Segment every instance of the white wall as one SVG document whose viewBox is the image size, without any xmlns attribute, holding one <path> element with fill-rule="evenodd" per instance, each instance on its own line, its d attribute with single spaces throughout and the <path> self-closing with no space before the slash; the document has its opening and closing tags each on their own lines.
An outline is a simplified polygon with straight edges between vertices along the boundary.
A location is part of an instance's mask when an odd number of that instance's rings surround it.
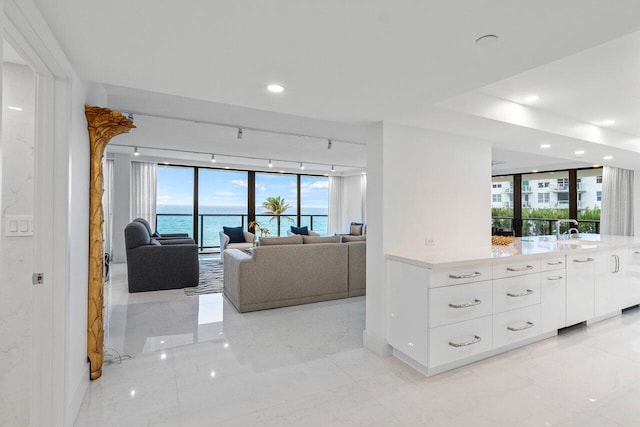
<svg viewBox="0 0 640 427">
<path fill-rule="evenodd" d="M 640 236 L 640 170 L 634 170 L 633 195 L 633 205 L 634 227 L 634 236 Z"/>
<path fill-rule="evenodd" d="M 1 221 L 0 230 L 0 425 L 25 426 L 29 424 L 29 410 L 31 367 L 31 329 L 32 295 L 31 274 L 33 270 L 33 237 L 5 237 L 6 215 L 34 215 L 34 179 L 35 96 L 34 73 L 26 66 L 4 62 L 2 72 L 2 140 L 0 144 L 1 197 L 0 202 Z M 9 105 L 23 108 L 22 111 L 8 110 Z"/>
<path fill-rule="evenodd" d="M 90 147 L 84 108 L 85 104 L 102 105 L 106 102 L 106 96 L 98 90 L 90 90 L 75 75 L 72 81 L 70 148 L 70 219 L 69 224 L 70 234 L 73 238 L 70 243 L 69 258 L 69 311 L 67 320 L 68 346 L 66 362 L 66 386 L 65 401 L 67 422 L 72 423 L 79 409 L 88 386 L 89 376 L 89 366 L 87 360 L 87 312 L 88 290 L 89 216 Z"/>
<path fill-rule="evenodd" d="M 366 336 L 380 338 L 386 335 L 386 318 L 384 253 L 399 251 L 454 250 L 469 247 L 490 247 L 491 163 L 491 147 L 488 142 L 427 130 L 384 123 L 377 128 L 369 141 L 368 187 L 367 286 L 367 307 Z M 433 246 L 425 246 L 425 238 L 433 239 Z"/>
<path fill-rule="evenodd" d="M 113 262 L 118 263 L 126 262 L 126 257 L 124 237 L 124 229 L 131 220 L 130 205 L 131 158 L 129 154 L 113 154 L 114 164 L 114 182 L 113 187 L 114 195 L 113 218 Z"/>
</svg>

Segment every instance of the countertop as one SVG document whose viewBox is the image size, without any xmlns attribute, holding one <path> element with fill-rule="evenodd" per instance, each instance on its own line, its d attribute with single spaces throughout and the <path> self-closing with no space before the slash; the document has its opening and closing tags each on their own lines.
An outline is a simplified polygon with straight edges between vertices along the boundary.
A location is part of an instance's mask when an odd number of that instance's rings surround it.
<svg viewBox="0 0 640 427">
<path fill-rule="evenodd" d="M 443 250 L 395 252 L 386 253 L 386 259 L 394 260 L 428 268 L 449 267 L 492 262 L 499 258 L 505 258 L 505 261 L 538 257 L 550 257 L 587 251 L 603 250 L 640 244 L 640 237 L 591 234 L 581 234 L 578 239 L 556 241 L 556 236 L 531 236 L 518 238 L 516 242 L 510 245 L 504 246 L 497 245 L 482 247 Z"/>
</svg>

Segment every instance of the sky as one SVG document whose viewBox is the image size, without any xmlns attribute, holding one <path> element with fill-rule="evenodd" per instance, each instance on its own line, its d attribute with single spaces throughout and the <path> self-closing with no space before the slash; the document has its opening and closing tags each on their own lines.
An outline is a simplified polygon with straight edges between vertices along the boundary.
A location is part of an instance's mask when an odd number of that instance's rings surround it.
<svg viewBox="0 0 640 427">
<path fill-rule="evenodd" d="M 247 172 L 206 169 L 200 169 L 198 198 L 200 206 L 245 206 L 248 192 Z M 194 169 L 159 165 L 157 171 L 157 199 L 159 205 L 193 205 L 193 195 Z M 257 213 L 263 212 L 262 203 L 267 197 L 282 196 L 294 211 L 297 206 L 296 187 L 296 175 L 273 173 L 256 173 L 256 197 Z M 302 176 L 301 181 L 301 204 L 304 212 L 304 207 L 328 207 L 328 177 Z"/>
</svg>

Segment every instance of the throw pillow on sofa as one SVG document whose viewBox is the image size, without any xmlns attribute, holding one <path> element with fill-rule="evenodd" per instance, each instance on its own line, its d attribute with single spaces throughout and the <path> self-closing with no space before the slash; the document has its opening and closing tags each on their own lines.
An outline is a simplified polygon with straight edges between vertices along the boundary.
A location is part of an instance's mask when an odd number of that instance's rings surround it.
<svg viewBox="0 0 640 427">
<path fill-rule="evenodd" d="M 244 231 L 242 226 L 238 227 L 224 227 L 223 225 L 223 231 L 228 237 L 229 235 L 229 243 L 245 243 Z"/>
<path fill-rule="evenodd" d="M 309 235 L 309 231 L 307 226 L 301 227 L 297 227 L 291 226 L 291 231 L 293 234 L 300 235 Z"/>
<path fill-rule="evenodd" d="M 364 225 L 365 224 L 361 223 L 352 222 L 350 225 L 350 235 L 355 236 L 363 235 L 363 231 Z"/>
</svg>

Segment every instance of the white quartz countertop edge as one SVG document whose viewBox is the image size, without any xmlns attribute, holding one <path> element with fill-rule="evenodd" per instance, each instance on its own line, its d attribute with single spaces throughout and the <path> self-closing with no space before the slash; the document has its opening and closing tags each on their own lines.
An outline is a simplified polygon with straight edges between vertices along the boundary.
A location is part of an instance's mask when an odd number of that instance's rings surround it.
<svg viewBox="0 0 640 427">
<path fill-rule="evenodd" d="M 456 250 L 450 249 L 423 251 L 404 251 L 390 252 L 385 255 L 386 259 L 426 268 L 432 268 L 466 266 L 470 264 L 478 264 L 508 262 L 531 259 L 543 259 L 567 255 L 621 248 L 640 244 L 640 238 L 625 236 L 597 236 L 598 240 L 592 237 L 593 242 L 577 245 L 559 245 L 554 241 L 545 241 L 539 238 L 523 241 L 519 239 L 513 246 L 488 246 L 480 248 L 468 248 Z"/>
</svg>

